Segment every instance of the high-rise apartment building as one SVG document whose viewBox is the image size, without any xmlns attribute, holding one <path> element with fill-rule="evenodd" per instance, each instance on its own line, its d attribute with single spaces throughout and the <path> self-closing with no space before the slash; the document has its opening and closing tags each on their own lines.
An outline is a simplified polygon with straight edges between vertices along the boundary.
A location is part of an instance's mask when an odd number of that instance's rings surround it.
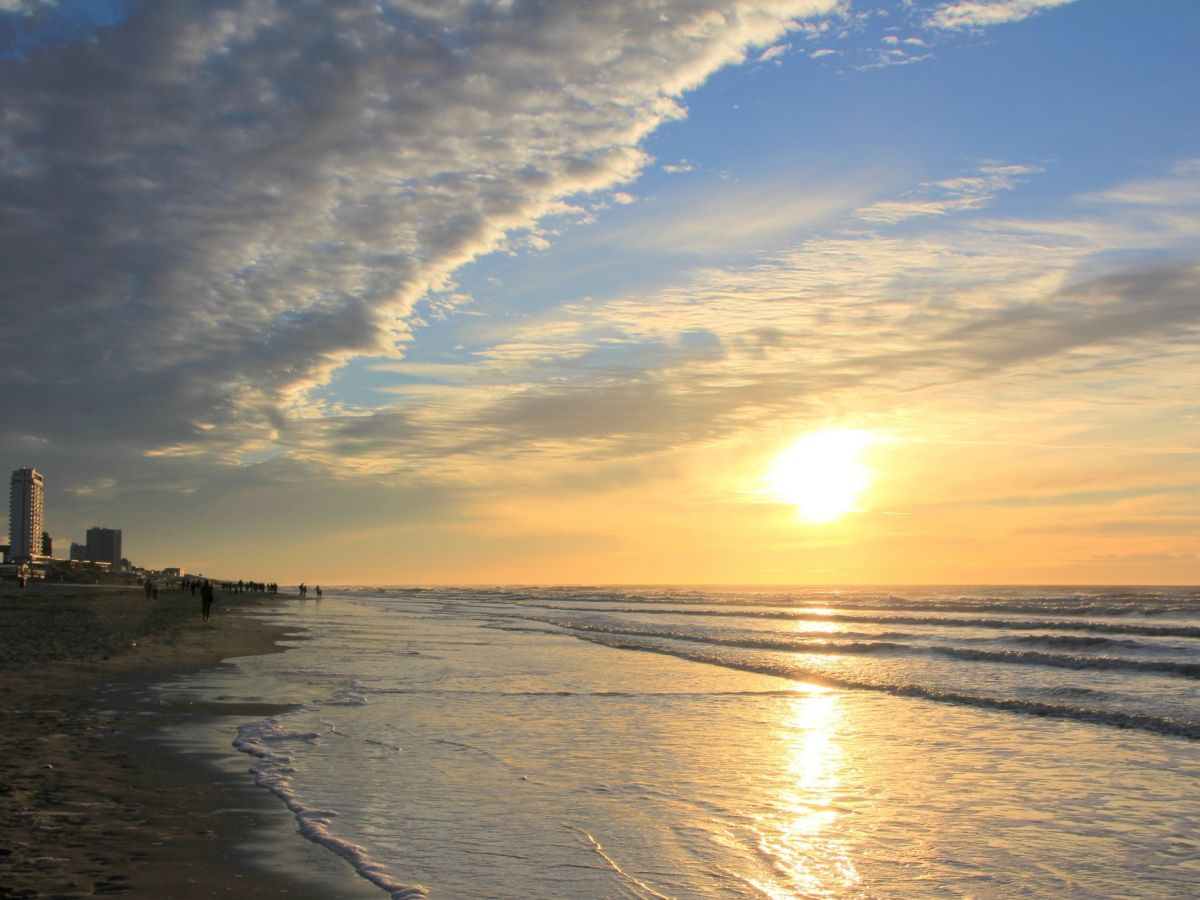
<svg viewBox="0 0 1200 900">
<path fill-rule="evenodd" d="M 15 562 L 23 562 L 41 556 L 43 528 L 43 504 L 44 484 L 42 475 L 34 468 L 22 468 L 12 472 L 10 495 L 10 521 L 9 525 L 10 559 Z"/>
<path fill-rule="evenodd" d="M 108 562 L 114 567 L 119 567 L 122 556 L 122 533 L 120 529 L 113 529 L 101 527 L 92 527 L 86 531 L 87 559 L 93 562 Z"/>
</svg>

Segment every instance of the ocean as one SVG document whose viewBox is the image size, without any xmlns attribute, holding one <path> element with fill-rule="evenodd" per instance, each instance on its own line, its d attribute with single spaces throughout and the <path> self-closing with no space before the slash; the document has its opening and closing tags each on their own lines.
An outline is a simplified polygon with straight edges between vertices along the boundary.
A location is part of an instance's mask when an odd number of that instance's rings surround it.
<svg viewBox="0 0 1200 900">
<path fill-rule="evenodd" d="M 274 717 L 231 719 L 221 748 L 294 815 L 300 834 L 322 846 L 386 895 L 398 898 L 1200 897 L 1200 590 L 1194 588 L 488 588 L 346 588 L 292 602 L 271 617 L 306 631 L 281 654 L 250 658 L 161 687 L 163 694 L 222 702 L 263 700 L 296 704 Z"/>
</svg>

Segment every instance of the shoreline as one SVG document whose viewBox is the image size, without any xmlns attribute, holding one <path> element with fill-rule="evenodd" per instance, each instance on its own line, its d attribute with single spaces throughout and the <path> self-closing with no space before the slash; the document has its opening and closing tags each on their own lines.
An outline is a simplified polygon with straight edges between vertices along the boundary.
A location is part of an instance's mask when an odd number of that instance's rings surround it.
<svg viewBox="0 0 1200 900">
<path fill-rule="evenodd" d="M 221 595 L 209 624 L 201 621 L 199 600 L 180 590 L 162 591 L 158 600 L 146 599 L 141 588 L 33 583 L 23 590 L 5 581 L 0 584 L 0 706 L 6 726 L 0 730 L 0 898 L 67 897 L 105 895 L 190 898 L 220 896 L 299 897 L 321 895 L 380 897 L 333 855 L 301 838 L 289 810 L 234 763 L 235 749 L 217 760 L 212 752 L 172 745 L 163 734 L 181 726 L 214 727 L 226 717 L 262 717 L 289 707 L 251 702 L 164 703 L 153 688 L 172 678 L 206 670 L 232 658 L 284 651 L 279 640 L 302 636 L 302 629 L 264 623 L 253 615 L 288 599 L 255 595 Z"/>
</svg>

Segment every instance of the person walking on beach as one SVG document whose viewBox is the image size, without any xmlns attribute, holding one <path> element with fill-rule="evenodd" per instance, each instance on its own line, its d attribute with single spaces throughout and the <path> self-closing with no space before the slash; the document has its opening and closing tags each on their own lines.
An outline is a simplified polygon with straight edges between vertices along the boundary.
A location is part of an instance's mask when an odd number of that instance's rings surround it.
<svg viewBox="0 0 1200 900">
<path fill-rule="evenodd" d="M 206 579 L 202 584 L 200 589 L 202 605 L 202 615 L 204 623 L 209 621 L 210 613 L 213 601 L 213 589 L 210 582 Z"/>
</svg>

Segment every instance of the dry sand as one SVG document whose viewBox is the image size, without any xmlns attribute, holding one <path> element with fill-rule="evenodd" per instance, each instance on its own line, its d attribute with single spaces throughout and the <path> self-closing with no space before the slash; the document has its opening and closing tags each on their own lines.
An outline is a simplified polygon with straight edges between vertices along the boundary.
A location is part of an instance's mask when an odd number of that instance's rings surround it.
<svg viewBox="0 0 1200 900">
<path fill-rule="evenodd" d="M 146 599 L 141 589 L 32 583 L 23 591 L 12 582 L 0 582 L 0 898 L 69 897 L 121 894 L 132 897 L 379 897 L 330 855 L 290 835 L 296 830 L 282 804 L 241 773 L 224 771 L 198 755 L 170 749 L 152 736 L 166 725 L 212 720 L 219 714 L 268 715 L 271 709 L 253 704 L 164 704 L 149 687 L 172 676 L 214 665 L 225 659 L 271 652 L 285 631 L 246 614 L 257 604 L 279 602 L 240 596 L 233 602 L 219 598 L 211 622 L 201 623 L 198 599 L 179 591 L 163 591 L 157 601 Z M 272 835 L 278 844 L 295 842 L 286 877 L 262 864 Z"/>
</svg>

